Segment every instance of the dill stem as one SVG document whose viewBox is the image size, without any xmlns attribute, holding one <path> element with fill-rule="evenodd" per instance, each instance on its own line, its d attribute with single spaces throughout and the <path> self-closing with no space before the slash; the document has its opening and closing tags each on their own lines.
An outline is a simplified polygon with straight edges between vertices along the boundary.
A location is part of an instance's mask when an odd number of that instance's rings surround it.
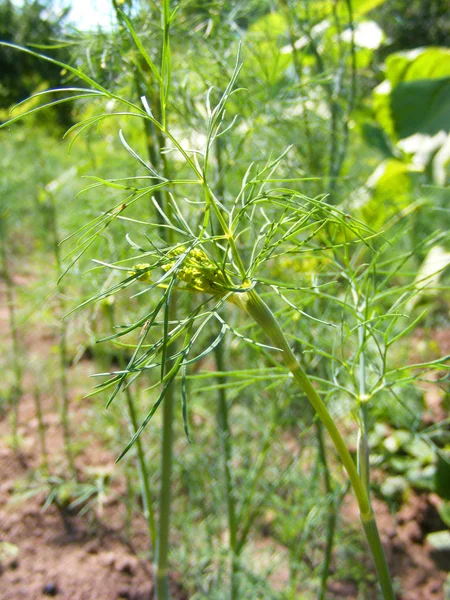
<svg viewBox="0 0 450 600">
<path fill-rule="evenodd" d="M 7 253 L 6 232 L 0 230 L 1 243 L 0 248 L 2 263 L 2 267 L 6 288 L 6 300 L 8 311 L 9 326 L 12 348 L 12 357 L 14 365 L 14 383 L 12 387 L 10 399 L 11 415 L 12 444 L 14 451 L 17 451 L 19 446 L 18 433 L 19 404 L 22 393 L 22 365 L 20 355 L 20 346 L 16 315 L 16 307 L 14 295 L 14 284 L 9 269 Z"/>
<path fill-rule="evenodd" d="M 76 475 L 71 437 L 70 414 L 70 403 L 67 367 L 68 360 L 67 343 L 67 324 L 62 317 L 64 313 L 64 301 L 63 299 L 64 289 L 59 281 L 58 288 L 59 330 L 59 344 L 58 344 L 60 368 L 60 378 L 61 394 L 60 413 L 63 432 L 64 447 L 69 468 L 72 475 Z M 55 199 L 52 192 L 47 191 L 48 203 L 48 225 L 50 230 L 52 249 L 54 257 L 57 277 L 60 277 L 62 264 L 60 252 L 60 240 L 58 232 L 58 228 Z"/>
<path fill-rule="evenodd" d="M 218 397 L 219 403 L 217 415 L 223 461 L 224 482 L 227 506 L 227 510 L 229 541 L 230 558 L 231 562 L 230 567 L 230 592 L 229 596 L 230 600 L 237 600 L 238 596 L 238 584 L 236 575 L 238 567 L 237 560 L 237 533 L 236 510 L 233 493 L 233 485 L 231 471 L 231 436 L 228 418 L 228 406 L 225 388 L 221 385 L 218 389 Z M 214 350 L 217 369 L 220 372 L 225 371 L 223 351 L 223 345 L 219 344 Z M 224 383 L 224 379 L 219 383 Z"/>
<path fill-rule="evenodd" d="M 41 453 L 41 467 L 43 471 L 48 472 L 48 457 L 46 441 L 46 429 L 45 424 L 43 418 L 41 401 L 39 389 L 36 385 L 34 392 L 34 399 L 35 403 L 36 415 L 38 423 L 38 431 L 40 443 Z"/>
<path fill-rule="evenodd" d="M 283 362 L 306 395 L 331 438 L 349 478 L 357 500 L 362 523 L 375 565 L 384 600 L 395 600 L 388 568 L 369 497 L 366 487 L 359 476 L 357 468 L 349 451 L 331 415 L 292 351 L 278 323 L 270 309 L 260 297 L 255 290 L 240 294 L 236 294 L 236 304 L 241 305 L 263 330 L 277 348 L 282 352 Z"/>
<path fill-rule="evenodd" d="M 149 534 L 153 549 L 155 548 L 156 542 L 156 527 L 151 493 L 149 481 L 149 475 L 145 459 L 144 452 L 140 436 L 136 441 L 136 451 L 138 462 L 144 513 L 147 523 Z M 125 391 L 127 407 L 133 434 L 138 430 L 139 425 L 134 404 L 134 401 L 128 386 Z"/>
<path fill-rule="evenodd" d="M 325 488 L 325 492 L 331 499 L 331 503 L 328 514 L 327 521 L 327 528 L 325 554 L 321 575 L 320 587 L 318 599 L 325 600 L 325 597 L 332 558 L 337 517 L 336 502 L 333 496 L 333 487 L 330 474 L 323 432 L 323 424 L 319 419 L 316 423 L 316 435 L 318 443 L 319 458 L 322 463 Z"/>
<path fill-rule="evenodd" d="M 170 596 L 169 589 L 168 566 L 169 540 L 171 508 L 171 493 L 173 450 L 174 386 L 173 381 L 167 388 L 163 404 L 163 425 L 161 447 L 161 484 L 159 500 L 159 526 L 157 539 L 156 568 L 156 598 L 159 600 L 167 600 Z M 174 318 L 175 307 L 173 297 L 170 299 L 169 316 L 169 321 Z M 171 367 L 169 363 L 168 367 L 169 371 Z"/>
<path fill-rule="evenodd" d="M 156 544 L 156 525 L 153 505 L 153 501 L 150 486 L 150 479 L 141 437 L 136 438 L 136 452 L 141 488 L 141 493 L 145 518 L 153 551 L 155 550 Z M 129 386 L 125 386 L 125 395 L 130 427 L 133 436 L 139 428 L 139 422 L 134 399 Z M 108 314 L 111 331 L 115 329 L 115 316 L 114 305 L 108 306 Z M 123 371 L 126 367 L 123 354 L 119 353 L 119 366 Z M 129 475 L 127 472 L 127 489 L 129 486 L 128 481 Z"/>
</svg>

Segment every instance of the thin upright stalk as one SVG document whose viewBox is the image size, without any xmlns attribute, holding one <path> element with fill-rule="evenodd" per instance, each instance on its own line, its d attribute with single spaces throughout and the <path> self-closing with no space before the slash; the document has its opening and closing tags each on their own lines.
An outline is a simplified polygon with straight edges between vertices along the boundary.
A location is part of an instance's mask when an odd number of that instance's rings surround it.
<svg viewBox="0 0 450 600">
<path fill-rule="evenodd" d="M 370 455 L 368 437 L 368 408 L 365 387 L 365 357 L 364 348 L 365 338 L 364 325 L 359 325 L 358 329 L 360 350 L 359 361 L 359 390 L 360 412 L 360 428 L 358 438 L 358 469 L 360 477 L 367 491 L 367 494 L 370 495 L 370 465 L 369 461 Z"/>
<path fill-rule="evenodd" d="M 20 353 L 20 345 L 16 314 L 16 309 L 13 280 L 10 273 L 9 268 L 7 252 L 6 229 L 4 223 L 0 222 L 0 231 L 1 243 L 0 247 L 2 263 L 2 269 L 6 287 L 6 299 L 8 311 L 9 326 L 12 349 L 12 353 L 14 380 L 10 396 L 11 418 L 12 444 L 14 451 L 17 451 L 19 443 L 18 438 L 19 405 L 22 392 L 22 380 L 23 374 L 22 363 Z M 2 217 L 0 214 L 0 221 Z"/>
<path fill-rule="evenodd" d="M 337 47 L 339 63 L 333 80 L 332 91 L 330 101 L 330 125 L 329 144 L 327 174 L 327 190 L 331 196 L 335 189 L 336 179 L 337 175 L 336 170 L 336 166 L 338 147 L 338 135 L 340 126 L 342 110 L 339 102 L 341 95 L 343 79 L 345 69 L 344 58 L 342 50 L 341 31 L 340 21 L 338 15 L 337 4 L 333 2 L 333 17 L 334 23 L 337 33 Z"/>
<path fill-rule="evenodd" d="M 125 535 L 125 539 L 129 544 L 132 538 L 133 528 L 133 522 L 132 524 L 134 498 L 133 487 L 133 474 L 132 469 L 130 463 L 127 463 L 125 470 L 126 501 L 126 511 L 124 527 Z"/>
<path fill-rule="evenodd" d="M 336 502 L 333 496 L 333 485 L 331 479 L 323 432 L 323 425 L 321 421 L 316 421 L 316 435 L 318 443 L 318 448 L 319 458 L 323 468 L 323 476 L 326 495 L 331 498 L 331 502 L 328 514 L 327 523 L 327 530 L 325 554 L 322 570 L 318 600 L 325 600 L 328 579 L 330 572 L 337 518 Z"/>
<path fill-rule="evenodd" d="M 163 403 L 163 415 L 161 449 L 161 484 L 159 500 L 159 517 L 156 562 L 156 600 L 169 600 L 170 596 L 168 570 L 169 572 L 169 541 L 171 510 L 172 467 L 173 461 L 173 426 L 174 414 L 175 384 L 173 380 L 167 387 Z M 157 99 L 155 93 L 153 101 L 156 114 L 160 115 L 162 127 L 158 132 L 158 141 L 160 152 L 165 144 L 165 138 L 170 136 L 167 130 L 167 106 L 170 87 L 170 45 L 169 40 L 170 18 L 170 0 L 163 0 L 161 19 L 163 38 L 161 64 L 161 82 L 159 86 L 159 98 Z M 168 313 L 169 322 L 175 322 L 177 313 L 175 297 L 171 295 L 169 300 Z M 172 205 L 169 196 L 164 192 L 161 199 L 163 211 L 171 218 L 172 212 Z M 172 246 L 174 242 L 174 231 L 170 228 L 163 228 L 163 235 L 167 244 Z M 168 167 L 164 154 L 160 154 L 160 163 L 165 177 L 169 179 Z M 175 361 L 168 361 L 164 371 L 169 372 Z"/>
<path fill-rule="evenodd" d="M 303 74 L 303 67 L 300 53 L 296 45 L 296 37 L 294 27 L 294 18 L 289 0 L 280 0 L 280 4 L 282 9 L 285 13 L 288 26 L 288 30 L 292 52 L 294 70 L 296 74 L 299 86 L 302 86 Z M 316 171 L 316 153 L 313 144 L 311 129 L 308 112 L 306 105 L 306 97 L 302 94 L 301 98 L 303 123 L 307 144 L 307 158 L 309 167 L 314 174 Z"/>
<path fill-rule="evenodd" d="M 46 430 L 43 418 L 42 409 L 39 389 L 36 385 L 34 392 L 34 396 L 36 412 L 36 415 L 38 423 L 38 429 L 41 451 L 41 467 L 44 471 L 48 471 L 48 456 L 46 442 Z"/>
<path fill-rule="evenodd" d="M 337 177 L 341 171 L 348 145 L 349 137 L 349 132 L 350 116 L 354 108 L 356 95 L 356 51 L 354 37 L 354 26 L 352 4 L 352 0 L 346 0 L 349 27 L 351 35 L 350 44 L 350 82 L 347 97 L 347 102 L 345 112 L 342 121 L 342 137 L 340 147 L 338 151 L 332 174 L 333 179 Z"/>
<path fill-rule="evenodd" d="M 395 598 L 385 557 L 367 490 L 358 473 L 357 468 L 343 439 L 332 417 L 298 361 L 292 351 L 279 325 L 270 309 L 254 290 L 245 293 L 237 295 L 236 303 L 242 306 L 263 330 L 273 343 L 282 353 L 283 362 L 306 395 L 317 413 L 333 442 L 343 465 L 347 472 L 357 500 L 361 519 L 369 546 L 372 554 L 383 594 L 385 600 L 395 600 Z"/>
<path fill-rule="evenodd" d="M 156 118 L 160 119 L 160 112 L 158 109 L 158 91 L 154 81 L 154 76 L 149 68 L 145 69 L 145 65 L 141 65 L 136 61 L 133 67 L 133 80 L 136 93 L 138 99 L 145 97 L 145 88 L 150 99 L 150 103 L 155 113 Z M 160 149 L 159 145 L 162 139 L 158 134 L 153 123 L 145 118 L 142 122 L 147 154 L 151 164 L 156 167 L 160 163 L 159 156 Z M 119 25 L 123 25 L 124 23 L 117 0 L 112 0 L 112 4 L 115 12 L 117 21 Z M 162 201 L 162 194 L 160 190 L 154 190 L 154 196 L 160 205 Z M 163 217 L 158 211 L 156 215 L 158 222 L 163 223 Z M 128 35 L 131 47 L 133 46 L 133 38 L 128 30 Z M 150 209 L 153 217 L 154 212 L 154 205 L 150 201 Z M 148 80 L 145 86 L 144 77 Z"/>
<path fill-rule="evenodd" d="M 141 487 L 141 491 L 144 510 L 144 515 L 146 519 L 148 530 L 153 550 L 156 546 L 156 525 L 153 507 L 153 502 L 150 487 L 149 475 L 145 458 L 145 456 L 140 436 L 136 441 L 136 451 L 138 462 Z M 139 425 L 133 397 L 128 386 L 125 390 L 126 402 L 133 436 L 139 427 Z"/>
<path fill-rule="evenodd" d="M 60 366 L 60 377 L 62 401 L 61 410 L 61 418 L 63 429 L 64 445 L 70 471 L 75 475 L 75 468 L 72 445 L 70 421 L 70 416 L 69 412 L 70 408 L 69 390 L 67 372 L 68 357 L 67 348 L 67 325 L 65 321 L 61 320 L 60 325 L 59 344 Z M 61 309 L 62 307 L 62 300 L 60 300 Z"/>
<path fill-rule="evenodd" d="M 236 510 L 233 492 L 233 486 L 231 470 L 231 434 L 229 426 L 228 413 L 228 403 L 224 384 L 227 380 L 221 377 L 218 383 L 222 384 L 218 389 L 218 410 L 217 415 L 221 446 L 223 465 L 225 494 L 226 496 L 230 557 L 230 592 L 229 596 L 230 600 L 237 600 L 238 596 L 238 581 L 236 576 L 238 567 L 237 544 L 237 533 Z M 214 351 L 217 370 L 222 373 L 225 369 L 225 365 L 223 353 L 223 345 L 219 344 Z"/>
<path fill-rule="evenodd" d="M 321 470 L 323 475 L 325 492 L 328 497 L 331 498 L 331 505 L 328 511 L 327 524 L 327 535 L 325 553 L 322 569 L 320 586 L 318 599 L 323 600 L 325 596 L 327 582 L 329 575 L 333 549 L 336 524 L 336 506 L 333 496 L 333 489 L 323 433 L 323 425 L 320 420 L 316 420 L 315 425 L 318 448 L 318 461 L 314 469 L 313 479 L 317 479 L 317 471 Z M 295 599 L 297 596 L 297 578 L 300 564 L 301 564 L 307 536 L 302 535 L 299 543 L 292 552 L 292 562 L 290 576 L 290 593 L 289 598 Z"/>
<path fill-rule="evenodd" d="M 238 551 L 236 507 L 233 491 L 233 484 L 231 468 L 232 441 L 229 423 L 229 412 L 226 388 L 226 378 L 218 378 L 219 385 L 218 390 L 218 408 L 217 415 L 223 464 L 224 485 L 226 498 L 230 559 L 230 583 L 229 596 L 230 600 L 238 600 L 238 580 L 237 576 L 238 564 Z M 217 171 L 216 191 L 223 203 L 225 193 L 223 175 L 222 137 L 218 137 L 215 144 L 215 152 Z M 213 351 L 218 372 L 225 372 L 226 366 L 224 358 L 223 345 L 219 344 Z"/>
<path fill-rule="evenodd" d="M 70 402 L 67 369 L 68 362 L 67 341 L 67 322 L 63 320 L 64 308 L 63 296 L 64 290 L 59 282 L 58 287 L 58 293 L 59 331 L 59 342 L 58 346 L 59 352 L 60 370 L 59 379 L 60 377 L 61 396 L 60 411 L 64 442 L 64 447 L 70 471 L 73 476 L 76 472 L 72 445 L 70 421 Z M 48 220 L 48 224 L 50 231 L 53 255 L 54 255 L 56 274 L 59 279 L 62 264 L 60 252 L 60 240 L 58 230 L 55 201 L 52 193 L 47 191 L 48 202 L 47 206 Z"/>
<path fill-rule="evenodd" d="M 169 538 L 170 528 L 171 506 L 171 495 L 173 452 L 173 426 L 174 404 L 174 384 L 168 386 L 163 405 L 162 453 L 161 458 L 161 484 L 159 500 L 159 507 L 160 511 L 157 544 L 156 575 L 156 596 L 157 600 L 168 600 L 170 597 L 168 571 Z M 169 310 L 169 319 L 172 320 L 175 307 L 172 300 Z"/>
<path fill-rule="evenodd" d="M 157 541 L 155 517 L 153 507 L 153 501 L 150 486 L 150 479 L 141 437 L 136 438 L 136 452 L 141 488 L 141 493 L 144 511 L 144 516 L 146 520 L 149 537 L 153 551 L 155 550 Z M 139 428 L 139 422 L 134 399 L 129 386 L 126 386 L 124 391 L 131 432 L 134 435 Z M 115 328 L 114 305 L 108 305 L 108 314 L 111 331 Z M 119 352 L 119 366 L 122 371 L 126 368 L 125 361 L 123 355 Z M 129 487 L 127 481 L 127 488 Z"/>
</svg>

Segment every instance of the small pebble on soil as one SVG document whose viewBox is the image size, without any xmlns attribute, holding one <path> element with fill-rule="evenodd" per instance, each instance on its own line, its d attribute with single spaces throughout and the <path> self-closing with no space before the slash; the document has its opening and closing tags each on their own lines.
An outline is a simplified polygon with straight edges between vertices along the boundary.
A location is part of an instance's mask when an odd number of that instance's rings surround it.
<svg viewBox="0 0 450 600">
<path fill-rule="evenodd" d="M 44 586 L 43 590 L 43 594 L 49 596 L 56 596 L 58 593 L 58 589 L 55 583 L 48 583 Z"/>
</svg>

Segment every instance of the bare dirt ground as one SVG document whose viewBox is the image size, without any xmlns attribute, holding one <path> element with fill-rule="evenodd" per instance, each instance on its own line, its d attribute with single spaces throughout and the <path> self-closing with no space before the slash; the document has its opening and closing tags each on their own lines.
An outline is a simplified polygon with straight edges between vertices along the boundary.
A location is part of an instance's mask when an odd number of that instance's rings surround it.
<svg viewBox="0 0 450 600">
<path fill-rule="evenodd" d="M 9 433 L 9 421 L 4 415 L 0 421 L 0 544 L 6 542 L 18 551 L 16 555 L 4 556 L 0 562 L 0 600 L 42 600 L 53 596 L 63 600 L 149 600 L 153 597 L 152 564 L 145 557 L 146 544 L 145 525 L 140 517 L 134 518 L 132 542 L 127 541 L 124 531 L 125 511 L 122 500 L 124 483 L 119 481 L 114 492 L 104 505 L 102 514 L 80 516 L 74 512 L 52 506 L 43 511 L 45 493 L 19 499 L 16 486 L 36 469 L 40 461 L 38 430 L 33 395 L 27 390 L 21 400 L 19 432 L 23 441 L 20 454 L 15 454 L 5 442 Z M 402 589 L 399 600 L 444 600 L 444 584 L 450 564 L 443 564 L 424 540 L 428 533 L 444 528 L 436 510 L 437 498 L 430 495 L 411 494 L 408 502 L 394 518 L 384 502 L 378 501 L 374 506 L 392 574 Z M 53 398 L 45 396 L 42 400 L 50 455 L 62 455 L 62 436 Z M 89 446 L 77 456 L 78 467 L 88 465 L 113 470 L 115 458 L 98 443 L 89 441 Z M 329 581 L 329 598 L 358 599 L 358 591 L 353 581 Z M 41 352 L 55 341 L 45 330 L 41 335 L 34 330 L 27 343 L 30 351 Z M 346 525 L 358 522 L 355 503 L 349 498 L 344 505 L 341 518 Z M 176 573 L 172 577 L 173 597 L 177 600 L 187 599 Z M 75 427 L 86 417 L 86 406 L 81 401 L 73 415 Z M 6 311 L 2 308 L 0 316 L 0 332 L 6 330 Z M 0 306 L 4 307 L 4 296 L 0 290 Z M 377 597 L 369 595 L 366 600 Z"/>
<path fill-rule="evenodd" d="M 0 600 L 38 600 L 53 596 L 65 600 L 148 600 L 153 597 L 152 564 L 145 557 L 147 540 L 145 523 L 140 516 L 134 516 L 130 541 L 125 534 L 124 482 L 119 479 L 114 483 L 101 511 L 93 510 L 84 515 L 78 514 L 78 510 L 58 507 L 54 504 L 43 510 L 47 494 L 43 491 L 29 497 L 20 496 L 18 485 L 26 481 L 27 475 L 34 472 L 40 461 L 40 452 L 33 398 L 26 393 L 21 402 L 20 420 L 21 424 L 19 431 L 22 441 L 20 454 L 14 453 L 10 447 L 3 445 L 0 449 L 0 542 L 8 542 L 19 551 L 17 556 L 4 557 L 0 564 Z M 113 472 L 115 458 L 98 444 L 91 444 L 76 457 L 81 479 L 86 468 Z M 62 438 L 56 413 L 44 405 L 49 456 L 62 454 Z M 172 584 L 174 599 L 179 600 L 186 598 L 174 576 Z M 9 430 L 8 420 L 4 419 L 0 423 L 0 439 L 5 439 Z M 77 420 L 82 421 L 85 413 L 82 405 L 76 410 Z M 64 476 L 61 465 L 55 468 Z"/>
<path fill-rule="evenodd" d="M 19 551 L 17 556 L 6 557 L 0 565 L 0 600 L 36 600 L 52 596 L 65 600 L 149 600 L 152 596 L 152 567 L 150 562 L 142 558 L 145 550 L 145 525 L 137 516 L 133 526 L 133 544 L 127 542 L 124 532 L 124 509 L 120 497 L 123 493 L 121 481 L 107 500 L 100 515 L 92 514 L 81 516 L 75 511 L 53 505 L 43 510 L 46 494 L 42 492 L 27 498 L 17 497 L 17 483 L 25 481 L 28 471 L 36 466 L 39 460 L 39 445 L 37 437 L 37 426 L 32 399 L 26 395 L 22 398 L 20 431 L 23 441 L 22 452 L 17 456 L 8 446 L 0 448 L 0 542 L 8 542 Z M 62 443 L 55 412 L 46 414 L 48 448 L 50 456 Z M 113 467 L 113 457 L 100 448 L 89 446 L 89 462 L 98 468 Z M 0 424 L 0 438 L 4 438 L 8 429 L 8 422 L 4 420 Z M 176 599 L 186 597 L 174 590 Z M 78 465 L 84 461 L 81 456 Z"/>
</svg>

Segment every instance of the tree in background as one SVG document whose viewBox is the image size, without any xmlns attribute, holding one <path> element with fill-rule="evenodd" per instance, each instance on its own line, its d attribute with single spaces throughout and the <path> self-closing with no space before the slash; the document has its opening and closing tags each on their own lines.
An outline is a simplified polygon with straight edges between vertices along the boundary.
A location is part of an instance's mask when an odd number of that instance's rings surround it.
<svg viewBox="0 0 450 600">
<path fill-rule="evenodd" d="M 396 1 L 383 3 L 381 7 L 373 12 L 372 16 L 379 24 L 387 35 L 390 42 L 384 46 L 383 55 L 401 50 L 406 50 L 419 47 L 430 46 L 446 46 L 450 35 L 450 13 L 447 0 L 394 0 Z"/>
<path fill-rule="evenodd" d="M 23 46 L 31 46 L 35 44 L 40 46 L 55 45 L 62 40 L 63 36 L 67 31 L 67 17 L 70 7 L 56 9 L 53 0 L 42 0 L 26 1 L 19 7 L 10 0 L 0 0 L 0 40 Z M 60 87 L 61 81 L 61 69 L 51 63 L 37 60 L 28 54 L 24 54 L 18 59 L 17 52 L 11 48 L 0 46 L 0 109 L 7 109 L 16 103 L 30 96 L 41 88 L 54 87 Z M 70 105 L 62 104 L 54 109 L 59 124 L 65 127 L 72 123 Z M 69 51 L 67 45 L 62 45 L 52 51 L 52 55 L 56 60 L 67 61 L 69 57 Z"/>
</svg>

